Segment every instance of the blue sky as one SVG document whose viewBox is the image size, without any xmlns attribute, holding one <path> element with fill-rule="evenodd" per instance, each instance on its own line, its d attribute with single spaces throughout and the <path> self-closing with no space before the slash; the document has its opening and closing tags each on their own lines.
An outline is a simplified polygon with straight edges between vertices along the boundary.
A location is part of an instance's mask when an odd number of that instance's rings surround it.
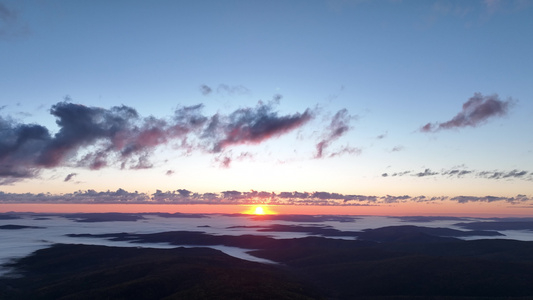
<svg viewBox="0 0 533 300">
<path fill-rule="evenodd" d="M 533 56 L 533 1 L 342 1 L 16 1 L 0 0 L 0 111 L 3 141 L 0 145 L 0 191 L 12 198 L 22 193 L 70 194 L 79 191 L 136 191 L 150 195 L 159 190 L 164 192 L 184 189 L 197 193 L 220 193 L 224 191 L 325 192 L 344 195 L 454 197 L 462 196 L 510 198 L 525 194 L 525 203 L 533 198 Z M 112 108 L 123 106 L 137 113 L 117 130 L 91 135 L 74 121 L 55 124 L 81 107 L 101 125 L 119 116 Z M 17 144 L 22 128 L 46 130 L 47 136 Z M 47 152 L 61 147 L 67 147 L 53 162 L 43 163 Z M 146 140 L 147 129 L 164 131 L 157 140 Z M 187 134 L 169 133 L 177 123 L 187 126 Z M 193 117 L 204 122 L 195 127 Z"/>
</svg>

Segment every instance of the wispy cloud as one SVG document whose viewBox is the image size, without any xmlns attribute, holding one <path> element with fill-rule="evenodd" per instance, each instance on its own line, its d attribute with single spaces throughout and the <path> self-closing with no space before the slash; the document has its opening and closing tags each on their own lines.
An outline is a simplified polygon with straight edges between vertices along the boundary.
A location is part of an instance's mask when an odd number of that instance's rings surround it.
<svg viewBox="0 0 533 300">
<path fill-rule="evenodd" d="M 316 144 L 316 151 L 315 158 L 323 158 L 325 155 L 325 150 L 330 146 L 332 142 L 336 140 L 350 130 L 349 122 L 356 117 L 350 115 L 346 109 L 341 109 L 334 115 L 329 125 L 326 129 L 322 136 L 321 140 Z M 342 153 L 358 153 L 361 151 L 357 148 L 345 147 Z M 342 152 L 336 152 L 332 154 L 334 156 L 340 154 Z"/>
<path fill-rule="evenodd" d="M 385 139 L 383 138 L 387 137 L 388 133 L 386 132 L 382 134 L 381 134 L 376 137 L 376 139 L 380 140 L 381 139 Z"/>
<path fill-rule="evenodd" d="M 200 92 L 205 96 L 206 96 L 212 93 L 213 89 L 206 85 L 201 85 L 200 88 Z"/>
<path fill-rule="evenodd" d="M 454 168 L 445 170 L 435 171 L 427 168 L 420 172 L 416 172 L 411 170 L 391 173 L 382 173 L 382 177 L 386 177 L 405 176 L 409 175 L 410 176 L 420 177 L 435 176 L 454 177 L 459 178 L 467 176 L 486 179 L 501 180 L 508 180 L 517 179 L 533 181 L 533 173 L 525 170 L 518 170 L 516 169 L 508 171 L 495 170 L 491 171 L 487 171 L 485 170 L 481 171 L 465 169 L 458 169 Z"/>
<path fill-rule="evenodd" d="M 529 173 L 529 179 L 530 181 L 533 174 L 523 170 L 518 170 L 514 169 L 516 170 L 506 171 L 482 171 L 477 173 L 477 176 L 482 178 L 493 179 L 502 179 L 513 178 L 524 179 L 528 179 L 527 176 Z"/>
<path fill-rule="evenodd" d="M 250 90 L 246 87 L 242 85 L 236 85 L 220 84 L 215 88 L 209 86 L 205 84 L 201 84 L 203 85 L 200 85 L 200 91 L 202 95 L 207 96 L 215 92 L 220 95 L 226 95 L 230 96 L 239 95 L 245 95 L 250 93 Z"/>
<path fill-rule="evenodd" d="M 16 37 L 23 36 L 29 33 L 29 30 L 26 24 L 23 23 L 19 16 L 18 12 L 1 2 L 0 3 L 0 39 L 3 39 Z"/>
<path fill-rule="evenodd" d="M 391 149 L 391 152 L 398 152 L 403 150 L 404 148 L 404 146 L 400 145 L 396 146 Z"/>
<path fill-rule="evenodd" d="M 494 94 L 495 95 L 484 96 L 480 93 L 475 93 L 468 101 L 463 104 L 462 109 L 455 117 L 448 121 L 439 123 L 428 123 L 420 128 L 420 131 L 425 132 L 435 132 L 441 130 L 468 127 L 475 127 L 484 123 L 491 118 L 503 116 L 507 114 L 509 108 L 514 101 L 510 98 L 504 101 L 499 99 L 498 95 Z"/>
<path fill-rule="evenodd" d="M 70 181 L 73 177 L 77 175 L 77 173 L 71 173 L 69 174 L 65 177 L 64 182 L 66 182 Z"/>
</svg>

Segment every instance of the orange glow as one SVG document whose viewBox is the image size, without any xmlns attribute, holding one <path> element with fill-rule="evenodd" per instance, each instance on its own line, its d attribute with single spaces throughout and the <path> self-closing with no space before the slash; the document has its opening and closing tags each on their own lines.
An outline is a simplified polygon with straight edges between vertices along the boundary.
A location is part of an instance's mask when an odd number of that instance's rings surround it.
<svg viewBox="0 0 533 300">
<path fill-rule="evenodd" d="M 271 209 L 265 206 L 252 206 L 247 210 L 241 213 L 245 214 L 262 215 L 267 215 L 276 214 L 278 213 L 271 210 Z"/>
<path fill-rule="evenodd" d="M 264 215 L 275 214 L 298 214 L 321 215 L 376 215 L 403 216 L 416 215 L 490 217 L 503 217 L 507 216 L 524 217 L 533 217 L 533 206 L 510 205 L 505 203 L 465 203 L 461 204 L 449 202 L 442 202 L 433 204 L 405 203 L 377 206 L 318 206 L 306 205 L 296 206 L 286 205 L 268 206 L 262 205 Z M 210 213 L 233 214 L 238 213 L 256 215 L 257 206 L 243 205 L 218 205 L 208 204 L 186 205 L 158 204 L 47 204 L 1 203 L 0 212 L 30 212 L 53 213 L 108 212 L 139 213 L 145 212 L 192 213 Z"/>
</svg>

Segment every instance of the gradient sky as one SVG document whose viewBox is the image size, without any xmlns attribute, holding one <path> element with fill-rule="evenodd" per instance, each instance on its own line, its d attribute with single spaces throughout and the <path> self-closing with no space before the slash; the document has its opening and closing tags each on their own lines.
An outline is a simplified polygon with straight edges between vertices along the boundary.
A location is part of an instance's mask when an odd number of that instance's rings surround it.
<svg viewBox="0 0 533 300">
<path fill-rule="evenodd" d="M 348 0 L 284 1 L 20 1 L 0 0 L 0 203 L 241 203 L 264 202 L 273 204 L 372 205 L 413 207 L 430 203 L 437 208 L 456 204 L 458 212 L 471 202 L 532 214 L 533 198 L 533 0 L 442 1 L 352 1 Z"/>
</svg>

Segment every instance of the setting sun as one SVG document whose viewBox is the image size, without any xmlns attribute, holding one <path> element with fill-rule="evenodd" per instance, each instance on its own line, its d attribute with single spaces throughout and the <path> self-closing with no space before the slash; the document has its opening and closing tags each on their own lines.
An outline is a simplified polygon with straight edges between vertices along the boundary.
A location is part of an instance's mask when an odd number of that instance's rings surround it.
<svg viewBox="0 0 533 300">
<path fill-rule="evenodd" d="M 244 214 L 259 215 L 268 215 L 277 214 L 277 213 L 273 211 L 266 206 L 251 206 L 250 208 L 243 212 Z"/>
<path fill-rule="evenodd" d="M 259 206 L 257 208 L 256 206 L 254 213 L 257 215 L 261 215 L 265 214 L 265 212 L 263 208 L 264 207 Z"/>
</svg>

